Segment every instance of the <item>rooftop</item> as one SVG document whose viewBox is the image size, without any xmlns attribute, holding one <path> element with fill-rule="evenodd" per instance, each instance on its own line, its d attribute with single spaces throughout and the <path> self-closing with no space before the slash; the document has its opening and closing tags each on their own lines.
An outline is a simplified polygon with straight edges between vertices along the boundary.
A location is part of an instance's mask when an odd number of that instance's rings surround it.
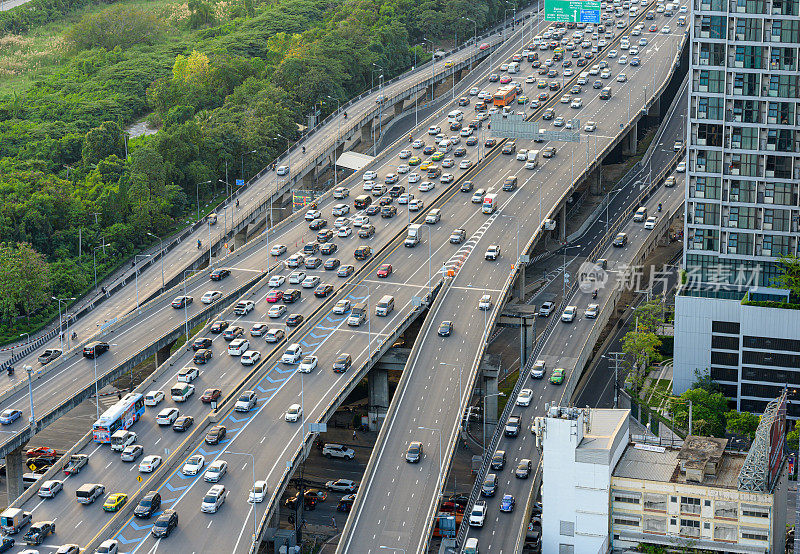
<svg viewBox="0 0 800 554">
<path fill-rule="evenodd" d="M 629 415 L 630 411 L 626 409 L 595 409 L 590 411 L 589 416 L 589 425 L 578 448 L 579 449 L 611 449 L 618 434 L 623 429 Z"/>
</svg>

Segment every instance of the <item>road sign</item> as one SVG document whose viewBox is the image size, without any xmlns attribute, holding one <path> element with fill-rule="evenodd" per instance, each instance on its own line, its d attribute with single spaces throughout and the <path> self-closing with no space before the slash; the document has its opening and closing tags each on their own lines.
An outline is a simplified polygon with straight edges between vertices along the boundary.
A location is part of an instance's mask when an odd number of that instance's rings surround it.
<svg viewBox="0 0 800 554">
<path fill-rule="evenodd" d="M 310 433 L 323 433 L 327 432 L 327 423 L 310 423 L 307 425 Z"/>
<path fill-rule="evenodd" d="M 587 0 L 545 0 L 545 21 L 568 22 L 600 23 L 600 2 Z"/>
<path fill-rule="evenodd" d="M 245 182 L 244 179 L 236 179 L 235 183 L 237 187 L 238 186 L 244 186 Z"/>
<path fill-rule="evenodd" d="M 545 141 L 575 142 L 580 142 L 580 136 L 578 132 L 566 131 L 543 131 L 538 135 Z"/>
<path fill-rule="evenodd" d="M 140 474 L 138 477 L 137 475 L 137 480 L 138 482 L 142 482 L 143 479 L 142 478 Z"/>
<path fill-rule="evenodd" d="M 536 122 L 526 122 L 523 115 L 513 114 L 503 115 L 498 113 L 491 116 L 491 135 L 497 137 L 519 139 L 526 139 L 530 140 L 535 138 L 539 132 L 539 124 Z"/>
</svg>

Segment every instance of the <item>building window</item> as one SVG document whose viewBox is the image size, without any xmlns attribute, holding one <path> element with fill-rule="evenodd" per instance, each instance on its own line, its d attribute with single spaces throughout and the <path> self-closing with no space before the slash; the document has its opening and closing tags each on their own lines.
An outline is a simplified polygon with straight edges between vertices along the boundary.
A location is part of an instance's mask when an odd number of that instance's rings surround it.
<svg viewBox="0 0 800 554">
<path fill-rule="evenodd" d="M 742 380 L 757 381 L 777 384 L 782 385 L 788 384 L 793 385 L 800 385 L 800 372 L 795 370 L 773 369 L 758 368 L 747 366 L 742 366 Z M 748 396 L 766 397 L 771 394 L 771 390 L 769 394 L 752 394 Z M 779 395 L 779 391 L 771 397 L 774 398 Z"/>
<path fill-rule="evenodd" d="M 643 507 L 645 511 L 666 512 L 667 508 L 667 499 L 665 495 L 656 494 L 650 493 L 644 493 L 644 503 Z"/>
<path fill-rule="evenodd" d="M 715 365 L 738 366 L 738 352 L 723 352 L 711 351 L 711 363 Z"/>
<path fill-rule="evenodd" d="M 710 375 L 713 381 L 726 381 L 734 383 L 738 381 L 738 369 L 725 368 L 717 367 L 712 365 L 710 369 Z"/>
<path fill-rule="evenodd" d="M 682 496 L 680 509 L 682 513 L 699 514 L 700 512 L 700 498 L 690 497 L 686 497 Z"/>
<path fill-rule="evenodd" d="M 714 511 L 714 517 L 721 519 L 738 519 L 738 507 L 736 502 L 724 501 L 719 500 L 715 502 Z"/>
<path fill-rule="evenodd" d="M 740 325 L 738 322 L 716 321 L 712 321 L 712 333 L 739 334 L 740 330 Z"/>
<path fill-rule="evenodd" d="M 761 349 L 773 351 L 779 350 L 783 351 L 800 352 L 800 340 L 792 339 L 785 339 L 769 337 L 746 336 L 743 337 L 743 347 L 748 348 Z"/>
<path fill-rule="evenodd" d="M 694 537 L 700 537 L 700 520 L 683 519 L 683 517 L 680 521 L 680 529 L 679 534 L 683 536 Z"/>
<path fill-rule="evenodd" d="M 727 542 L 735 542 L 737 539 L 737 527 L 728 525 L 715 524 L 714 529 L 714 539 Z"/>
<path fill-rule="evenodd" d="M 741 538 L 744 540 L 750 540 L 763 541 L 765 542 L 769 540 L 768 531 L 759 529 L 741 528 Z"/>
<path fill-rule="evenodd" d="M 565 536 L 574 536 L 574 522 L 562 520 L 560 522 L 560 535 Z"/>
<path fill-rule="evenodd" d="M 559 554 L 574 554 L 574 545 L 569 544 L 565 544 L 561 543 L 563 544 L 559 544 Z"/>
<path fill-rule="evenodd" d="M 622 516 L 614 516 L 614 524 L 619 525 L 638 527 L 640 526 L 640 520 L 637 516 L 626 515 Z"/>
<path fill-rule="evenodd" d="M 626 495 L 616 494 L 614 496 L 614 501 L 617 502 L 627 503 L 639 505 L 640 503 L 640 499 L 635 497 L 630 496 Z"/>
<path fill-rule="evenodd" d="M 667 530 L 666 518 L 656 518 L 646 517 L 644 521 L 643 531 L 651 533 L 665 534 Z"/>
<path fill-rule="evenodd" d="M 711 345 L 712 349 L 716 349 L 733 350 L 738 351 L 739 347 L 739 338 L 736 336 L 726 336 L 712 335 L 712 341 Z"/>
<path fill-rule="evenodd" d="M 772 5 L 772 14 L 777 15 L 798 15 L 798 4 L 797 0 L 773 0 Z"/>
<path fill-rule="evenodd" d="M 768 518 L 770 513 L 768 508 L 761 507 L 755 506 L 742 506 L 742 517 Z"/>
<path fill-rule="evenodd" d="M 765 366 L 789 368 L 794 369 L 800 367 L 800 355 L 771 352 L 765 352 L 744 350 L 742 354 L 742 360 L 743 364 L 749 364 Z"/>
</svg>

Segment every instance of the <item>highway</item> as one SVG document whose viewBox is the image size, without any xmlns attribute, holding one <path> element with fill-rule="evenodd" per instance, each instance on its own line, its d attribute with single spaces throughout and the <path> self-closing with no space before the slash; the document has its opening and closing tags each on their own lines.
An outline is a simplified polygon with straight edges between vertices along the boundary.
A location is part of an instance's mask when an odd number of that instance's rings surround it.
<svg viewBox="0 0 800 554">
<path fill-rule="evenodd" d="M 480 498 L 487 502 L 488 512 L 483 528 L 470 527 L 467 536 L 478 538 L 482 552 L 505 554 L 519 552 L 521 547 L 518 543 L 520 529 L 529 522 L 523 520 L 526 504 L 537 474 L 540 470 L 540 452 L 535 446 L 535 436 L 529 431 L 534 418 L 544 413 L 546 403 L 561 405 L 569 404 L 571 399 L 563 397 L 569 379 L 577 380 L 580 375 L 573 375 L 577 351 L 576 344 L 589 335 L 598 320 L 585 318 L 582 313 L 589 303 L 604 304 L 615 287 L 626 278 L 626 268 L 631 262 L 632 254 L 651 232 L 631 219 L 620 230 L 629 236 L 628 246 L 622 249 L 611 246 L 600 256 L 609 260 L 608 270 L 609 280 L 604 287 L 599 288 L 598 299 L 592 300 L 590 292 L 577 291 L 568 304 L 578 306 L 580 316 L 572 323 L 557 322 L 537 358 L 546 361 L 546 374 L 543 380 L 528 379 L 525 387 L 534 390 L 533 399 L 528 407 L 516 406 L 511 414 L 521 416 L 522 430 L 518 437 L 502 437 L 497 449 L 506 452 L 507 462 L 502 471 L 489 470 L 498 475 L 498 490 L 494 498 Z M 686 90 L 679 100 L 681 107 L 668 122 L 661 142 L 653 156 L 653 167 L 667 167 L 674 156 L 671 146 L 675 140 L 681 140 L 684 135 L 681 115 L 685 114 Z M 670 213 L 683 203 L 683 174 L 676 173 L 676 187 L 670 188 L 660 187 L 646 202 L 649 214 L 658 216 L 657 207 L 660 202 L 663 206 L 663 213 Z M 602 217 L 581 237 L 581 247 L 569 253 L 571 259 L 569 272 L 575 275 L 579 266 L 605 233 L 605 221 Z M 632 184 L 618 194 L 611 208 L 612 223 L 639 193 Z M 533 470 L 529 479 L 518 479 L 513 475 L 518 462 L 523 459 L 532 459 Z M 498 508 L 500 500 L 505 494 L 512 494 L 516 500 L 516 507 L 513 513 L 501 513 Z M 568 371 L 563 385 L 554 385 L 549 382 L 550 373 L 556 367 L 564 368 Z M 647 287 L 647 283 L 640 283 L 639 288 Z M 516 398 L 510 398 L 508 402 L 515 402 Z M 561 316 L 559 312 L 550 317 Z"/>
<path fill-rule="evenodd" d="M 133 493 L 140 488 L 150 489 L 155 485 L 146 480 L 140 485 L 135 480 L 136 468 L 129 464 L 124 464 L 107 448 L 91 444 L 82 451 L 91 455 L 90 466 L 78 475 L 67 479 L 64 492 L 58 498 L 44 502 L 34 499 L 25 504 L 25 509 L 33 509 L 35 520 L 56 517 L 59 521 L 58 542 L 86 542 L 89 532 L 102 530 L 111 517 L 98 509 L 87 509 L 74 503 L 74 490 L 85 482 L 102 482 L 108 491 Z M 375 280 L 374 269 L 367 280 L 358 279 L 368 286 L 341 293 L 352 298 L 368 296 L 372 303 L 389 291 L 395 291 L 397 310 L 392 318 L 372 318 L 373 344 L 381 339 L 384 328 L 396 327 L 398 318 L 409 313 L 411 295 L 418 295 L 428 281 L 428 251 L 423 244 L 413 249 L 401 249 L 396 252 L 397 260 L 389 259 L 398 270 L 390 279 Z M 246 374 L 238 360 L 225 355 L 220 345 L 224 343 L 217 335 L 214 339 L 214 358 L 209 364 L 199 367 L 202 371 L 196 382 L 197 396 L 179 407 L 182 415 L 192 415 L 199 425 L 210 409 L 195 398 L 208 386 L 218 387 L 227 395 L 239 384 Z M 265 268 L 265 237 L 259 237 L 233 254 L 232 275 L 221 281 L 212 283 L 204 276 L 187 289 L 196 300 L 187 310 L 200 309 L 199 296 L 208 290 L 233 290 L 250 276 L 259 274 Z M 112 339 L 120 342 L 98 360 L 98 371 L 105 369 L 102 363 L 116 364 L 115 356 L 120 356 L 123 343 L 133 352 L 158 327 L 180 325 L 184 316 L 183 311 L 170 308 L 171 294 L 153 308 L 151 327 L 133 327 L 129 341 L 121 331 Z M 283 366 L 269 370 L 260 386 L 261 409 L 270 406 L 262 417 L 268 421 L 277 422 L 289 404 L 287 398 L 296 398 L 300 379 L 292 379 L 292 387 L 284 387 L 295 366 Z M 168 398 L 156 408 L 148 408 L 145 416 L 133 428 L 139 435 L 139 442 L 145 446 L 145 454 L 159 454 L 165 457 L 179 448 L 185 436 L 154 425 L 155 412 L 172 403 Z M 320 356 L 320 370 L 324 377 L 310 375 L 305 389 L 306 397 L 314 396 L 315 404 L 323 407 L 335 400 L 351 375 L 336 376 L 328 371 L 338 349 L 328 350 L 334 339 L 322 339 L 314 348 L 320 348 L 324 343 L 329 356 Z M 332 241 L 340 247 L 335 256 L 341 258 L 343 264 L 352 263 L 353 251 L 358 244 L 372 244 L 376 249 L 406 226 L 409 214 L 401 204 L 397 216 L 390 219 L 371 217 L 378 231 L 373 238 L 365 240 L 352 237 Z M 345 326 L 341 330 L 342 317 L 326 319 L 321 325 L 299 327 L 295 332 L 298 337 L 315 333 L 319 339 L 337 329 L 336 338 L 341 341 L 363 340 L 365 349 L 369 326 L 356 332 Z M 291 247 L 281 260 L 300 249 L 303 242 L 313 242 L 314 232 L 308 230 L 306 222 L 301 219 L 281 228 L 281 234 L 270 236 L 270 247 L 281 242 Z M 447 242 L 452 229 L 460 222 L 445 214 L 441 223 L 431 227 L 432 244 L 441 245 L 432 259 L 447 261 L 455 248 Z M 238 322 L 247 329 L 256 321 L 271 322 L 264 314 L 270 305 L 263 300 L 270 287 L 265 286 L 252 291 L 257 309 L 241 320 L 230 317 L 232 324 Z M 173 369 L 157 379 L 148 389 L 168 389 L 175 380 L 178 369 L 191 364 L 189 352 L 169 361 Z M 408 148 L 407 143 L 400 143 L 377 162 L 375 169 L 383 176 L 396 168 L 398 150 Z M 289 310 L 307 317 L 324 302 L 311 297 L 311 289 L 304 289 L 301 301 Z M 275 483 L 280 476 L 274 451 L 258 449 L 262 442 L 260 437 L 253 445 L 267 461 L 259 466 L 269 469 Z M 445 186 L 440 185 L 433 191 L 416 194 L 430 206 L 433 199 L 448 194 Z M 332 272 L 319 269 L 306 271 L 340 287 L 345 280 L 331 276 Z M 330 221 L 331 206 L 340 201 L 327 199 L 318 207 Z M 356 183 L 348 201 L 360 192 L 360 174 L 347 183 Z M 60 373 L 64 379 L 73 378 L 75 370 L 66 367 Z M 122 541 L 134 541 L 129 528 L 121 531 Z M 475 159 L 479 146 L 471 146 L 465 159 Z M 474 220 L 483 220 L 476 205 L 470 204 Z M 280 428 L 289 433 L 298 434 L 298 426 L 285 427 L 281 422 Z M 232 508 L 218 515 L 230 513 L 232 518 L 244 516 Z M 230 431 L 228 440 L 248 443 Z M 417 267 L 413 274 L 403 276 L 402 268 Z M 261 349 L 267 358 L 273 350 L 266 343 Z M 251 484 L 249 480 L 237 494 L 245 495 Z M 353 353 L 355 367 L 361 360 L 356 349 Z M 181 496 L 181 502 L 190 503 L 188 491 Z M 282 444 L 289 446 L 300 442 L 288 438 Z M 442 126 L 444 119 L 440 112 L 434 120 Z M 434 273 L 442 262 L 437 260 L 431 269 Z M 330 298 L 325 304 L 329 310 L 335 301 Z M 279 274 L 288 275 L 289 269 L 280 268 Z M 200 487 L 192 493 L 203 494 L 205 489 Z M 423 231 L 423 243 L 428 242 L 427 232 Z M 283 347 L 274 350 L 277 356 L 283 353 Z M 76 363 L 91 364 L 88 360 L 79 359 Z M 199 336 L 212 336 L 204 329 Z M 459 193 L 456 198 L 461 202 L 465 196 Z M 284 327 L 285 315 L 277 326 Z M 409 174 L 402 174 L 404 184 Z M 463 171 L 456 169 L 454 173 L 459 176 Z M 268 368 L 273 359 L 263 365 Z M 268 414 L 274 408 L 278 413 Z M 306 339 L 308 345 L 315 340 Z"/>
<path fill-rule="evenodd" d="M 435 512 L 438 495 L 451 451 L 456 439 L 463 405 L 471 394 L 472 373 L 478 364 L 484 327 L 478 323 L 486 314 L 488 321 L 499 308 L 497 300 L 512 263 L 516 260 L 515 245 L 518 222 L 521 245 L 525 244 L 572 183 L 572 155 L 576 167 L 582 168 L 587 159 L 587 143 L 592 149 L 592 156 L 610 142 L 628 116 L 632 116 L 644 100 L 644 86 L 654 79 L 660 84 L 671 74 L 674 58 L 683 37 L 674 33 L 643 33 L 649 43 L 640 53 L 642 64 L 637 68 L 626 67 L 627 84 L 615 83 L 615 97 L 606 103 L 591 93 L 582 93 L 584 104 L 577 114 L 583 124 L 591 119 L 599 122 L 594 141 L 583 134 L 581 144 L 560 144 L 556 155 L 530 174 L 511 158 L 492 166 L 493 175 L 489 183 L 479 181 L 476 186 L 487 184 L 495 191 L 508 172 L 522 174 L 521 185 L 512 195 L 503 197 L 499 213 L 484 233 L 475 249 L 481 253 L 492 243 L 502 244 L 503 256 L 500 264 L 484 261 L 481 256 L 469 256 L 463 264 L 438 312 L 429 316 L 436 321 L 456 320 L 456 334 L 446 340 L 431 334 L 417 340 L 425 341 L 417 357 L 410 359 L 405 372 L 423 372 L 421 377 L 405 379 L 396 393 L 385 425 L 389 430 L 380 434 L 355 505 L 339 543 L 338 552 L 378 553 L 381 546 L 409 552 L 423 552 L 428 539 L 426 531 Z M 425 456 L 419 464 L 406 464 L 404 454 L 411 440 L 422 440 Z M 475 309 L 479 296 L 490 293 L 495 301 L 492 312 L 485 314 Z M 464 386 L 459 403 L 452 387 L 460 378 Z M 573 111 L 559 103 L 555 111 L 560 115 Z M 615 77 L 620 64 L 608 59 Z M 524 141 L 517 141 L 519 147 L 535 147 Z M 540 199 L 543 207 L 540 214 L 535 208 Z M 659 16 L 655 23 L 663 25 L 664 18 Z M 632 97 L 630 109 L 627 96 L 629 90 Z M 616 48 L 613 42 L 607 49 Z"/>
</svg>

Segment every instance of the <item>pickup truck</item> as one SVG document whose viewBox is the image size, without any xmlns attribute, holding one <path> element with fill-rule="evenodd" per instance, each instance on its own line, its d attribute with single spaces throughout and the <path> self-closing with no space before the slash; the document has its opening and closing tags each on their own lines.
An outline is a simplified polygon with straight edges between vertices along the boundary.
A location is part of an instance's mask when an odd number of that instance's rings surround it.
<svg viewBox="0 0 800 554">
<path fill-rule="evenodd" d="M 88 463 L 89 459 L 89 455 L 79 454 L 71 455 L 69 460 L 65 466 L 64 466 L 63 470 L 66 475 L 70 475 L 79 473 L 84 466 Z"/>
<path fill-rule="evenodd" d="M 339 444 L 333 444 L 329 443 L 324 445 L 322 452 L 322 455 L 328 458 L 342 458 L 350 460 L 354 459 L 354 450 L 343 445 Z"/>
<path fill-rule="evenodd" d="M 253 301 L 247 300 L 245 301 L 241 301 L 237 303 L 234 309 L 234 313 L 237 315 L 245 315 L 254 309 L 255 305 Z"/>
<path fill-rule="evenodd" d="M 26 512 L 18 508 L 7 508 L 0 516 L 0 528 L 5 534 L 10 535 L 15 534 L 21 530 L 26 525 L 32 521 L 32 512 Z"/>
</svg>

